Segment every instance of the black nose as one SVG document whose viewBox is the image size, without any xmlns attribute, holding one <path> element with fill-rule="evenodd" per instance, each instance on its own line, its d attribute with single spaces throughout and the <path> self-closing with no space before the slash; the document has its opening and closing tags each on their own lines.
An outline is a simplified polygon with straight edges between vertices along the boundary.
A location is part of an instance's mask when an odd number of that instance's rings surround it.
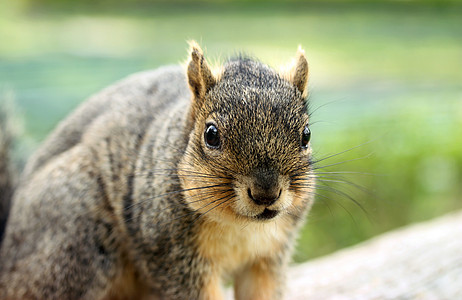
<svg viewBox="0 0 462 300">
<path fill-rule="evenodd" d="M 253 170 L 252 178 L 252 182 L 249 186 L 248 191 L 248 196 L 258 205 L 262 205 L 269 206 L 276 202 L 280 196 L 281 192 L 281 189 L 279 181 L 279 175 L 277 170 L 268 163 L 263 166 L 259 166 Z"/>
<path fill-rule="evenodd" d="M 275 203 L 279 198 L 281 193 L 281 189 L 273 189 L 265 190 L 254 186 L 253 188 L 249 188 L 248 191 L 248 196 L 258 205 L 262 205 L 269 206 Z"/>
</svg>

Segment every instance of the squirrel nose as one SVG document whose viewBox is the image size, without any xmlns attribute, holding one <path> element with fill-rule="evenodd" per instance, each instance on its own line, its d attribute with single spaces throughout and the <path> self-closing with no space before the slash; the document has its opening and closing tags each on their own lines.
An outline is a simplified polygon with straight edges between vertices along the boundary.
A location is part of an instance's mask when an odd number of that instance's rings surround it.
<svg viewBox="0 0 462 300">
<path fill-rule="evenodd" d="M 257 205 L 262 205 L 269 206 L 275 203 L 279 198 L 281 194 L 281 189 L 277 188 L 271 189 L 262 189 L 254 186 L 254 187 L 248 189 L 248 194 L 249 198 L 253 200 Z"/>
<path fill-rule="evenodd" d="M 269 206 L 276 202 L 279 198 L 281 194 L 281 188 L 279 182 L 279 176 L 276 170 L 272 168 L 267 166 L 258 167 L 253 171 L 252 182 L 249 186 L 248 191 L 248 195 L 251 200 L 258 205 L 262 205 Z"/>
</svg>

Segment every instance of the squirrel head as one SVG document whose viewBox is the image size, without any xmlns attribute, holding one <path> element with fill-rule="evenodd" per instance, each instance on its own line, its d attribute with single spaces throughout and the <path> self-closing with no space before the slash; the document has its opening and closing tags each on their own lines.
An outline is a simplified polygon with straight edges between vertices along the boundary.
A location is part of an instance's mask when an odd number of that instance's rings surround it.
<svg viewBox="0 0 462 300">
<path fill-rule="evenodd" d="M 187 149 L 177 169 L 184 191 L 187 204 L 193 209 L 217 221 L 231 220 L 268 221 L 287 215 L 299 215 L 310 203 L 309 190 L 313 183 L 310 161 L 311 155 L 309 121 L 307 99 L 308 64 L 303 51 L 300 47 L 294 63 L 289 70 L 281 74 L 264 64 L 246 57 L 232 59 L 223 65 L 219 72 L 213 72 L 204 58 L 203 52 L 197 44 L 191 42 L 191 55 L 186 75 L 193 95 L 188 118 L 190 134 Z"/>
</svg>

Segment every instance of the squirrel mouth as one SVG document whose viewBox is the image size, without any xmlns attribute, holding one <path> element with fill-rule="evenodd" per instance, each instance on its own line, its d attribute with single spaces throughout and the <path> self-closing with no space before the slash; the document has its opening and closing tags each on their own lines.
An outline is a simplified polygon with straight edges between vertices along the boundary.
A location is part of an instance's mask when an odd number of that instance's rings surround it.
<svg viewBox="0 0 462 300">
<path fill-rule="evenodd" d="M 261 220 L 269 220 L 277 216 L 279 212 L 280 211 L 275 210 L 271 210 L 267 208 L 265 208 L 263 212 L 258 215 L 255 216 L 256 219 Z"/>
</svg>

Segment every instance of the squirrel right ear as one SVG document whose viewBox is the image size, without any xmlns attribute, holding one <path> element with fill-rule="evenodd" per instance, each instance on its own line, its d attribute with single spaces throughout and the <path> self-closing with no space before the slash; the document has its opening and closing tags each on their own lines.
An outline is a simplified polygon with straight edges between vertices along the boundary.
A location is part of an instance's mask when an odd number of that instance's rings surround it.
<svg viewBox="0 0 462 300">
<path fill-rule="evenodd" d="M 299 46 L 296 59 L 294 64 L 293 64 L 288 72 L 286 72 L 285 76 L 302 94 L 305 99 L 308 93 L 307 85 L 308 81 L 309 73 L 308 63 L 306 59 L 304 50 Z"/>
<path fill-rule="evenodd" d="M 190 59 L 187 70 L 187 74 L 189 85 L 194 97 L 193 102 L 193 110 L 196 111 L 202 106 L 206 93 L 215 85 L 217 81 L 207 63 L 205 60 L 203 53 L 199 45 L 194 41 L 189 42 L 191 48 L 190 53 Z"/>
</svg>

